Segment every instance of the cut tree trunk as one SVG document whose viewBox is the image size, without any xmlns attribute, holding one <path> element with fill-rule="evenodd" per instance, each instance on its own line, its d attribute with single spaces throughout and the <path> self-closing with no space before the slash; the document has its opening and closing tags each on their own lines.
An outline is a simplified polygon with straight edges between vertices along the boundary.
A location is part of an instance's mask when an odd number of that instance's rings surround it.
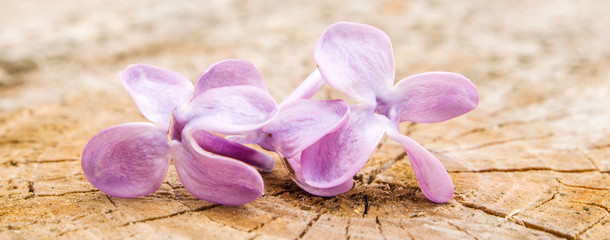
<svg viewBox="0 0 610 240">
<path fill-rule="evenodd" d="M 15 239 L 54 238 L 87 239 L 161 239 L 174 238 L 223 239 L 610 239 L 610 39 L 608 1 L 555 1 L 495 2 L 476 1 L 444 2 L 362 1 L 349 3 L 253 1 L 184 2 L 168 1 L 126 1 L 109 4 L 105 1 L 8 1 L 0 9 L 0 238 Z M 237 207 L 217 205 L 194 198 L 182 186 L 172 165 L 161 189 L 152 195 L 133 199 L 112 198 L 99 191 L 86 180 L 79 165 L 83 147 L 96 132 L 119 123 L 145 121 L 118 80 L 119 71 L 130 64 L 141 62 L 175 70 L 194 80 L 207 65 L 223 59 L 242 58 L 256 64 L 276 101 L 282 100 L 316 67 L 311 56 L 316 41 L 330 23 L 349 20 L 375 25 L 388 33 L 394 45 L 397 80 L 415 73 L 440 70 L 458 72 L 470 78 L 478 87 L 481 100 L 475 112 L 438 124 L 401 124 L 401 131 L 429 149 L 445 165 L 455 184 L 455 197 L 446 204 L 433 204 L 422 195 L 404 150 L 390 139 L 384 139 L 363 169 L 354 177 L 355 188 L 340 196 L 326 198 L 309 195 L 293 183 L 279 160 L 273 172 L 263 174 L 266 195 L 251 203 Z M 326 85 L 315 97 L 319 99 L 335 99 L 343 96 Z"/>
</svg>

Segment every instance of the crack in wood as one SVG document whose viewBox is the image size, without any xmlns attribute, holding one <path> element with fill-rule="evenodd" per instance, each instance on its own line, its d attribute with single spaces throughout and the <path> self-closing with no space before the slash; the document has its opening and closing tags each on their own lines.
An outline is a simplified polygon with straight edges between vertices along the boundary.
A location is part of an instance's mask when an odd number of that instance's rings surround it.
<svg viewBox="0 0 610 240">
<path fill-rule="evenodd" d="M 405 135 L 408 136 L 412 134 L 412 133 L 416 131 L 412 129 L 418 124 L 414 122 L 408 122 L 410 123 L 406 126 L 406 130 Z"/>
<path fill-rule="evenodd" d="M 118 208 L 118 207 L 115 201 L 113 200 L 112 199 L 109 195 L 105 194 L 106 197 L 112 205 L 116 208 Z"/>
<path fill-rule="evenodd" d="M 282 190 L 274 193 L 268 194 L 264 194 L 267 196 L 277 197 L 277 196 L 287 193 L 292 193 L 297 192 L 302 190 L 298 189 L 291 189 L 289 190 Z"/>
<path fill-rule="evenodd" d="M 161 219 L 165 219 L 181 215 L 188 213 L 196 212 L 200 212 L 205 211 L 219 206 L 221 205 L 213 204 L 215 205 L 206 206 L 192 210 L 190 209 L 181 211 L 166 215 L 154 217 L 147 218 L 139 220 L 126 222 L 126 223 L 118 225 L 117 227 L 124 227 L 133 224 L 141 223 L 159 220 Z"/>
<path fill-rule="evenodd" d="M 206 215 L 206 216 L 209 220 L 213 222 L 230 228 L 241 232 L 244 232 L 244 229 L 241 229 L 236 227 L 232 225 L 229 225 L 225 223 L 218 220 L 212 218 Z M 221 205 L 214 205 L 214 207 L 219 206 L 223 206 Z M 212 208 L 211 206 L 210 209 Z M 189 211 L 188 209 L 187 211 Z"/>
<path fill-rule="evenodd" d="M 586 153 L 586 156 L 589 161 L 596 167 L 599 172 L 604 172 L 600 166 L 594 158 L 589 155 L 589 153 Z"/>
<path fill-rule="evenodd" d="M 180 183 L 172 184 L 171 182 L 167 181 L 166 181 L 163 183 L 168 185 L 173 189 L 171 190 L 181 189 L 185 187 Z"/>
<path fill-rule="evenodd" d="M 462 232 L 467 235 L 475 239 L 475 240 L 479 240 L 480 239 L 470 233 L 464 229 L 455 224 L 450 221 L 447 221 L 447 223 L 451 226 L 452 226 L 458 230 L 458 231 Z"/>
<path fill-rule="evenodd" d="M 31 160 L 27 160 L 26 159 L 25 164 L 41 164 L 54 163 L 73 162 L 78 161 L 81 159 L 79 158 L 67 158 L 63 159 L 53 159 Z"/>
<path fill-rule="evenodd" d="M 525 221 L 520 220 L 523 226 L 529 229 L 545 232 L 553 235 L 559 237 L 569 239 L 575 239 L 575 237 L 565 233 L 538 225 Z M 487 214 L 498 217 L 505 218 L 507 214 L 482 206 L 472 203 L 457 201 L 460 204 L 465 207 L 482 211 Z"/>
<path fill-rule="evenodd" d="M 573 201 L 571 201 L 569 202 L 575 203 L 584 204 L 586 205 L 598 207 L 604 209 L 609 215 L 610 213 L 610 207 L 605 206 L 598 203 L 590 202 Z"/>
<path fill-rule="evenodd" d="M 568 117 L 572 115 L 570 114 L 560 114 L 562 115 L 558 115 L 542 118 L 533 119 L 526 121 L 510 121 L 502 123 L 495 125 L 499 128 L 500 128 L 512 125 L 526 125 L 531 124 L 544 122 L 548 122 L 560 120 Z"/>
<path fill-rule="evenodd" d="M 82 173 L 77 173 L 75 174 L 67 175 L 56 177 L 49 178 L 43 179 L 38 180 L 38 182 L 51 181 L 57 180 L 70 178 L 76 176 L 82 175 Z"/>
<path fill-rule="evenodd" d="M 529 209 L 533 210 L 536 209 L 553 200 L 556 199 L 556 198 L 559 193 L 559 188 L 557 185 L 555 188 L 555 192 L 553 194 L 549 199 L 545 200 L 539 204 L 532 208 Z"/>
<path fill-rule="evenodd" d="M 345 231 L 346 240 L 350 240 L 351 238 L 351 234 L 349 234 L 349 228 L 351 224 L 351 219 L 348 219 L 347 222 L 346 226 Z"/>
<path fill-rule="evenodd" d="M 507 216 L 507 214 L 494 210 L 484 206 L 477 205 L 473 203 L 462 201 L 456 201 L 460 204 L 465 207 L 482 211 L 487 214 L 490 215 L 503 218 Z"/>
<path fill-rule="evenodd" d="M 377 225 L 377 227 L 381 236 L 382 236 L 384 240 L 387 240 L 387 238 L 384 233 L 379 219 L 379 216 L 376 216 L 375 219 L 375 221 Z"/>
<path fill-rule="evenodd" d="M 555 136 L 554 132 L 549 134 L 537 136 L 520 137 L 516 138 L 504 139 L 502 140 L 492 141 L 480 144 L 468 147 L 453 149 L 437 151 L 440 153 L 447 153 L 456 152 L 479 149 L 492 146 L 505 144 L 515 142 L 524 141 L 537 140 L 549 138 Z"/>
<path fill-rule="evenodd" d="M 298 239 L 302 239 L 305 235 L 311 228 L 314 223 L 317 222 L 322 215 L 318 213 L 308 224 L 305 228 L 299 235 Z"/>
<path fill-rule="evenodd" d="M 255 227 L 254 228 L 247 231 L 248 233 L 252 233 L 252 232 L 257 230 L 263 227 L 267 224 L 273 221 L 279 217 L 280 216 L 273 216 L 270 220 L 260 224 Z"/>
<path fill-rule="evenodd" d="M 606 219 L 608 216 L 607 214 L 605 215 L 599 219 L 594 223 L 581 231 L 577 234 L 576 235 L 577 238 L 593 228 L 594 227 L 602 222 L 602 220 Z"/>
<path fill-rule="evenodd" d="M 89 214 L 83 214 L 78 216 L 77 216 L 71 219 L 69 219 L 73 222 L 75 221 L 83 218 L 89 216 Z M 105 214 L 110 211 L 106 211 L 101 213 L 101 214 Z"/>
<path fill-rule="evenodd" d="M 610 148 L 610 144 L 605 144 L 603 145 L 596 145 L 588 149 L 601 149 Z"/>
<path fill-rule="evenodd" d="M 263 235 L 259 233 L 257 234 L 256 234 L 252 237 L 247 239 L 249 240 L 253 240 Z"/>
<path fill-rule="evenodd" d="M 363 195 L 364 205 L 364 210 L 362 214 L 362 218 L 365 218 L 368 213 L 370 207 L 369 204 L 369 199 L 368 195 L 364 194 L 366 195 Z"/>
<path fill-rule="evenodd" d="M 461 133 L 456 135 L 454 138 L 461 138 L 471 134 L 487 131 L 488 129 L 480 127 L 479 127 Z"/>
<path fill-rule="evenodd" d="M 35 194 L 36 197 L 56 197 L 68 195 L 72 194 L 89 193 L 93 192 L 97 192 L 100 190 L 94 189 L 90 190 L 78 191 L 73 191 L 61 193 L 47 194 Z"/>
<path fill-rule="evenodd" d="M 538 225 L 525 221 L 523 221 L 525 227 L 529 229 L 536 230 L 544 232 L 560 237 L 572 240 L 577 238 L 576 237 L 559 231 L 542 226 Z"/>
<path fill-rule="evenodd" d="M 400 228 L 404 230 L 407 234 L 409 238 L 409 239 L 414 240 L 415 240 L 415 238 L 411 232 L 406 228 L 402 222 L 401 220 L 400 227 Z"/>
<path fill-rule="evenodd" d="M 402 153 L 395 157 L 393 159 L 382 164 L 375 170 L 370 173 L 370 176 L 365 184 L 365 185 L 369 185 L 373 183 L 377 176 L 393 166 L 393 165 L 407 156 L 406 152 L 402 152 Z"/>
<path fill-rule="evenodd" d="M 587 186 L 573 185 L 562 182 L 560 179 L 556 179 L 558 183 L 567 187 L 578 188 L 586 189 L 591 190 L 606 190 L 610 191 L 610 188 L 596 187 Z"/>
<path fill-rule="evenodd" d="M 9 160 L 1 162 L 0 165 L 3 165 L 12 167 L 16 167 L 20 165 L 21 163 L 25 163 L 24 162 L 17 160 L 13 159 L 9 159 Z"/>
<path fill-rule="evenodd" d="M 34 182 L 32 181 L 28 181 L 27 183 L 28 193 L 32 193 L 30 194 L 35 195 L 35 193 Z"/>
<path fill-rule="evenodd" d="M 488 130 L 488 128 L 478 127 L 458 134 L 455 136 L 451 138 L 455 139 L 462 138 L 471 134 L 477 133 L 479 132 L 483 132 Z M 440 136 L 433 138 L 430 142 L 430 143 L 434 143 L 442 139 L 445 139 L 445 136 Z"/>
<path fill-rule="evenodd" d="M 474 170 L 452 170 L 447 172 L 452 173 L 477 173 L 500 172 L 504 172 L 508 173 L 515 172 L 542 171 L 549 171 L 563 173 L 579 173 L 594 172 L 598 172 L 598 170 L 596 169 L 556 169 L 548 167 L 526 167 L 524 168 L 502 169 L 497 168 L 493 168 Z"/>
<path fill-rule="evenodd" d="M 505 216 L 504 219 L 508 221 L 512 221 L 520 225 L 524 226 L 524 223 L 519 219 L 513 217 L 515 216 L 521 212 L 521 209 L 517 209 L 515 210 L 514 210 Z"/>
<path fill-rule="evenodd" d="M 0 139 L 0 145 L 8 144 L 12 144 L 29 143 L 35 143 L 38 141 L 31 139 Z"/>
<path fill-rule="evenodd" d="M 57 237 L 61 237 L 68 233 L 73 232 L 85 230 L 90 228 L 89 226 L 85 226 L 85 227 L 74 229 L 68 230 L 60 233 L 55 236 Z"/>
</svg>

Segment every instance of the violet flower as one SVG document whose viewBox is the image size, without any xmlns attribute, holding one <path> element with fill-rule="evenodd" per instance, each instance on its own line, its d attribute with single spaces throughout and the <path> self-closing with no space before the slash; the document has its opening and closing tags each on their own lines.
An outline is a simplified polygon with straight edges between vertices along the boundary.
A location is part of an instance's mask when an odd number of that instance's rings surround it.
<svg viewBox="0 0 610 240">
<path fill-rule="evenodd" d="M 85 147 L 82 157 L 82 168 L 87 179 L 96 187 L 110 196 L 126 198 L 133 198 L 149 194 L 159 189 L 165 176 L 172 157 L 174 158 L 177 170 L 184 187 L 197 197 L 215 203 L 230 205 L 239 205 L 252 201 L 263 194 L 263 179 L 254 167 L 267 171 L 273 168 L 274 160 L 265 154 L 210 133 L 206 134 L 198 130 L 198 126 L 185 122 L 180 122 L 183 126 L 180 132 L 171 132 L 172 137 L 168 139 L 168 132 L 172 123 L 172 113 L 177 107 L 186 105 L 190 101 L 198 101 L 213 107 L 203 106 L 199 113 L 205 116 L 200 118 L 213 123 L 218 127 L 231 128 L 239 126 L 249 131 L 248 127 L 257 127 L 267 121 L 275 111 L 275 104 L 267 93 L 260 76 L 241 79 L 243 86 L 230 86 L 238 83 L 211 78 L 204 73 L 198 81 L 198 86 L 193 94 L 193 85 L 188 79 L 175 72 L 151 66 L 139 64 L 130 66 L 120 73 L 121 82 L 131 95 L 143 115 L 154 123 L 131 123 L 114 126 L 103 130 L 94 136 Z M 233 62 L 246 62 L 239 60 L 230 60 L 211 66 L 209 72 Z"/>
<path fill-rule="evenodd" d="M 392 139 L 400 143 L 408 155 L 417 180 L 424 195 L 432 201 L 439 203 L 448 202 L 452 197 L 454 188 L 451 178 L 439 160 L 415 141 L 399 132 L 398 123 L 406 121 L 421 123 L 432 123 L 448 120 L 473 110 L 478 105 L 478 93 L 473 83 L 462 75 L 446 72 L 430 72 L 413 75 L 402 80 L 393 86 L 395 72 L 391 42 L 384 32 L 372 26 L 354 23 L 338 23 L 329 27 L 318 41 L 314 51 L 314 58 L 320 73 L 328 84 L 359 103 L 350 107 L 350 116 L 346 124 L 337 131 L 330 133 L 295 157 L 287 160 L 296 176 L 296 183 L 311 193 L 323 196 L 333 196 L 350 190 L 353 176 L 363 167 L 385 133 Z M 318 86 L 312 82 L 310 86 Z"/>
<path fill-rule="evenodd" d="M 266 171 L 272 170 L 275 162 L 268 156 L 234 141 L 222 137 L 216 134 L 241 136 L 242 140 L 254 141 L 270 149 L 281 151 L 289 155 L 300 151 L 331 131 L 345 124 L 348 107 L 342 100 L 320 101 L 305 99 L 296 99 L 278 108 L 269 94 L 259 73 L 251 63 L 243 60 L 227 60 L 212 65 L 201 75 L 194 88 L 188 79 L 174 72 L 146 65 L 132 65 L 120 74 L 121 81 L 133 98 L 143 115 L 155 123 L 129 123 L 108 128 L 95 135 L 86 146 L 82 158 L 82 166 L 86 177 L 94 186 L 111 196 L 131 198 L 147 195 L 159 189 L 173 157 L 178 175 L 184 186 L 191 194 L 203 200 L 226 205 L 241 205 L 254 200 L 263 194 L 263 181 L 256 168 Z M 325 118 L 319 119 L 312 117 L 314 112 L 322 114 Z M 310 92 L 296 92 L 310 97 Z"/>
</svg>

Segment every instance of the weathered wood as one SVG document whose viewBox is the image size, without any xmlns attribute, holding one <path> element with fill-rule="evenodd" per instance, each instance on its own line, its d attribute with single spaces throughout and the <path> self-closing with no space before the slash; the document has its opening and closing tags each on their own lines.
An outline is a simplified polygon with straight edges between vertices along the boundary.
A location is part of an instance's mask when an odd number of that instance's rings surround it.
<svg viewBox="0 0 610 240">
<path fill-rule="evenodd" d="M 8 1 L 1 3 L 0 22 L 0 238 L 143 239 L 191 238 L 202 239 L 507 239 L 610 239 L 610 59 L 608 1 L 451 2 L 368 1 L 347 3 L 329 2 L 226 1 L 193 3 L 170 1 L 124 1 L 110 4 L 106 1 Z M 220 206 L 196 199 L 183 188 L 172 165 L 160 191 L 137 199 L 121 199 L 105 196 L 85 180 L 80 167 L 80 153 L 89 138 L 102 129 L 122 122 L 145 121 L 117 79 L 118 72 L 131 63 L 144 62 L 177 71 L 193 79 L 209 64 L 227 58 L 247 58 L 259 68 L 273 96 L 280 101 L 315 67 L 311 55 L 316 40 L 329 24 L 342 20 L 372 24 L 387 32 L 394 43 L 398 79 L 417 72 L 439 70 L 460 72 L 473 80 L 481 95 L 480 107 L 465 116 L 437 124 L 402 124 L 401 130 L 432 151 L 447 168 L 455 184 L 455 198 L 446 204 L 432 204 L 421 193 L 406 155 L 398 144 L 386 138 L 356 178 L 353 191 L 330 199 L 313 196 L 299 189 L 290 179 L 280 161 L 273 172 L 263 174 L 267 193 L 257 201 L 240 207 Z M 342 97 L 326 86 L 315 98 L 325 99 Z"/>
</svg>

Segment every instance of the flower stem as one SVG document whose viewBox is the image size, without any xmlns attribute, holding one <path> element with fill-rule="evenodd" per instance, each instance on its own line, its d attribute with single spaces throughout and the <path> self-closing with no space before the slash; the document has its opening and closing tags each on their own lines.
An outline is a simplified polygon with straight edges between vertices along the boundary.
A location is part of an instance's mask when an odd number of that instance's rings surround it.
<svg viewBox="0 0 610 240">
<path fill-rule="evenodd" d="M 281 106 L 298 99 L 308 99 L 312 97 L 322 86 L 325 82 L 324 78 L 321 75 L 317 68 L 287 97 L 282 101 L 279 106 Z"/>
</svg>

